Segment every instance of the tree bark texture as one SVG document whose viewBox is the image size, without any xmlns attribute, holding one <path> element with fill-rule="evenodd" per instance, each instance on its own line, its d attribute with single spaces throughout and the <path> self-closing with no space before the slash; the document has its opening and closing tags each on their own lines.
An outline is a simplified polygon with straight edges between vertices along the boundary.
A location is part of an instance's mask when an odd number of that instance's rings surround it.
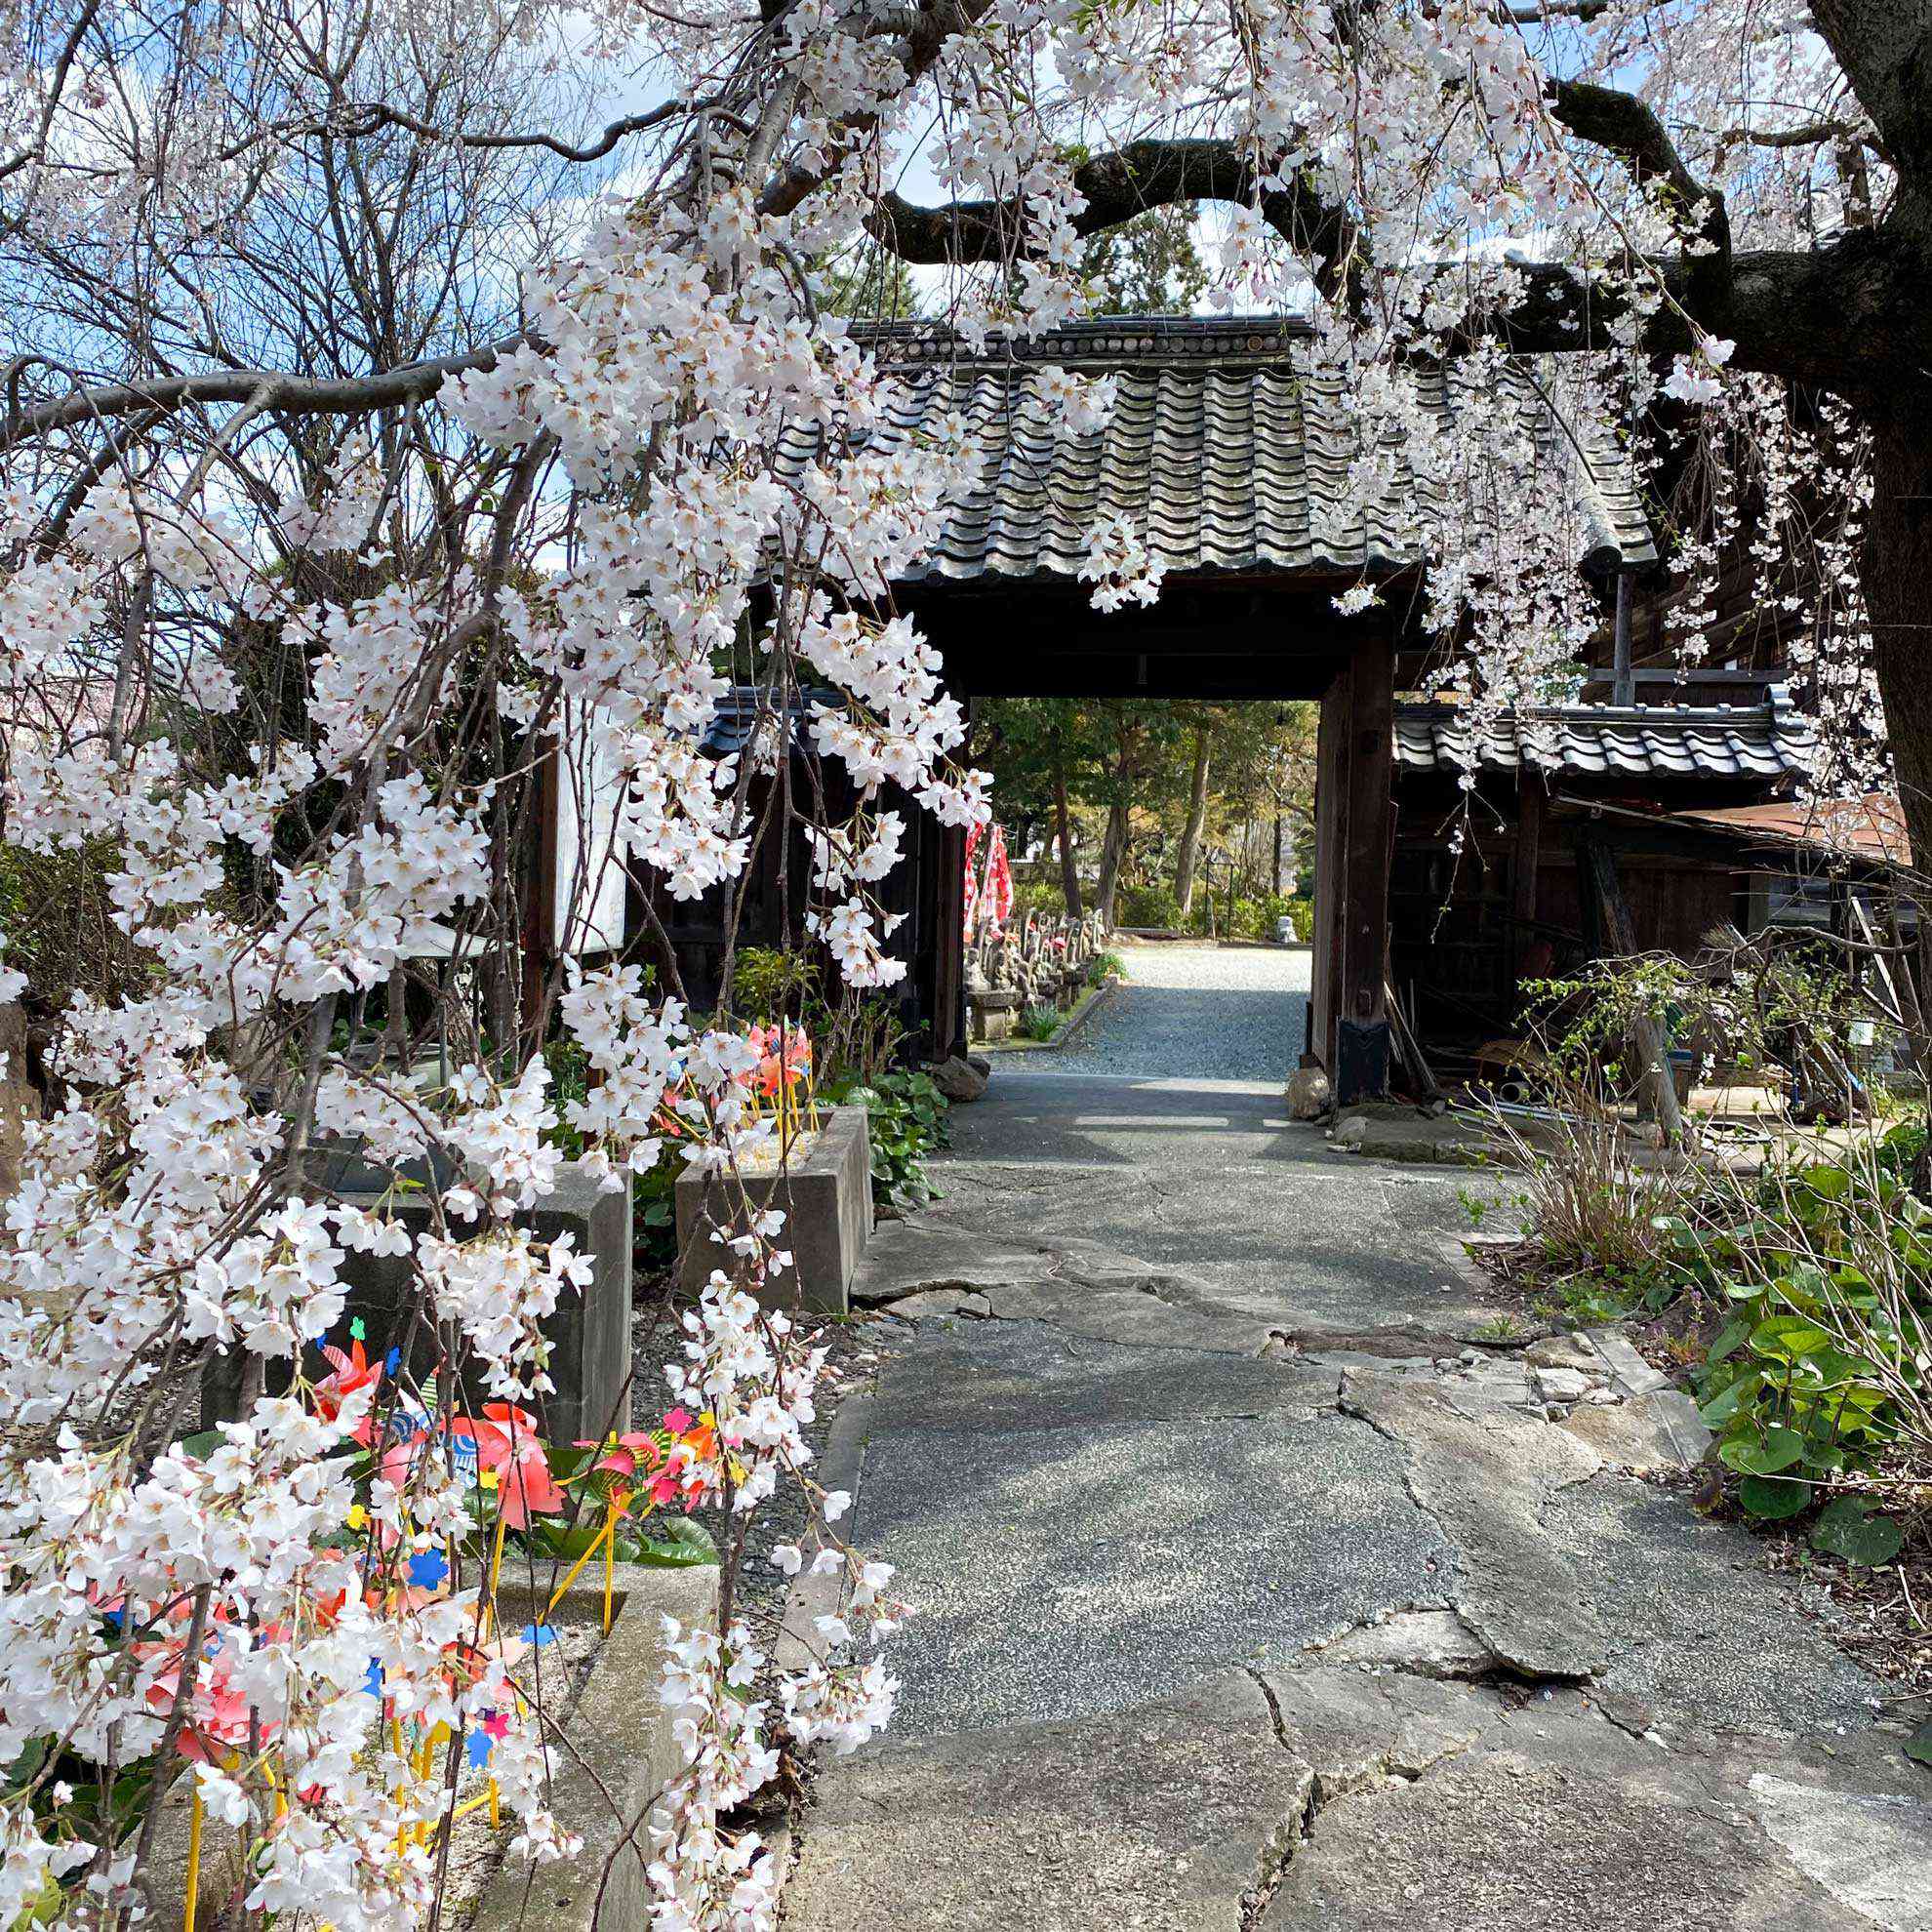
<svg viewBox="0 0 1932 1932">
<path fill-rule="evenodd" d="M 1101 862 L 1097 900 L 1105 928 L 1110 931 L 1114 924 L 1116 895 L 1128 841 L 1128 807 L 1121 802 L 1109 807 Z"/>
<path fill-rule="evenodd" d="M 1191 783 L 1189 808 L 1179 848 L 1176 875 L 1176 896 L 1181 919 L 1187 919 L 1191 911 L 1200 843 L 1205 825 L 1210 779 L 1211 738 L 1206 723 L 1194 726 Z"/>
<path fill-rule="evenodd" d="M 1884 708 L 1897 786 L 1912 848 L 1914 874 L 1932 867 L 1932 438 L 1924 420 L 1909 409 L 1872 421 L 1872 501 L 1867 529 L 1863 580 L 1873 643 L 1873 664 Z M 1932 985 L 1932 910 L 1922 894 L 1917 983 L 1921 991 Z M 1915 1038 L 1912 1043 L 1921 1067 L 1932 1065 L 1932 1042 Z"/>
<path fill-rule="evenodd" d="M 1077 920 L 1085 915 L 1072 834 L 1067 787 L 1064 759 L 1056 749 L 1053 777 L 1055 821 L 1055 837 L 1060 863 L 1064 897 L 1068 914 Z"/>
</svg>

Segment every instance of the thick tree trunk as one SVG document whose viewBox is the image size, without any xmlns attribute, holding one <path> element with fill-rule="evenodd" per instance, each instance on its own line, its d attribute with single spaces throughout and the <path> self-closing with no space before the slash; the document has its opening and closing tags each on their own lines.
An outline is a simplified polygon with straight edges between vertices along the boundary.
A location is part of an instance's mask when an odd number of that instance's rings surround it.
<svg viewBox="0 0 1932 1932">
<path fill-rule="evenodd" d="M 1072 835 L 1067 788 L 1064 758 L 1056 748 L 1053 776 L 1056 842 L 1058 849 L 1064 895 L 1068 915 L 1076 919 L 1085 916 Z"/>
<path fill-rule="evenodd" d="M 1190 914 L 1195 885 L 1198 855 L 1207 810 L 1210 772 L 1211 741 L 1208 726 L 1204 722 L 1195 724 L 1193 738 L 1193 758 L 1189 808 L 1179 850 L 1176 874 L 1176 895 L 1180 916 L 1185 921 Z"/>
<path fill-rule="evenodd" d="M 1128 840 L 1129 820 L 1128 807 L 1116 802 L 1109 810 L 1101 863 L 1097 899 L 1104 925 L 1109 931 L 1113 929 L 1116 893 Z"/>
<path fill-rule="evenodd" d="M 1873 421 L 1873 494 L 1867 534 L 1863 575 L 1866 601 L 1873 638 L 1873 663 L 1884 709 L 1895 774 L 1917 876 L 1932 872 L 1932 443 L 1916 411 L 1904 410 Z M 1932 898 L 1920 893 L 1918 984 L 1921 993 L 1932 988 Z M 1932 1041 L 1912 1041 L 1922 1072 L 1932 1070 Z"/>
</svg>

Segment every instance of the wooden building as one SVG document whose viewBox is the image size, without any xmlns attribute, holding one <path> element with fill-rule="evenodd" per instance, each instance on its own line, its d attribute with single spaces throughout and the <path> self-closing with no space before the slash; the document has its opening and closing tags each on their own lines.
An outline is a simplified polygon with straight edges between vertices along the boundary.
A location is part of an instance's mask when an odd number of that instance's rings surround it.
<svg viewBox="0 0 1932 1932">
<path fill-rule="evenodd" d="M 1513 1029 L 1522 981 L 1566 975 L 1590 958 L 1632 949 L 1695 954 L 1717 925 L 1751 933 L 1814 866 L 1807 838 L 1791 837 L 1779 850 L 1750 815 L 1790 794 L 1811 761 L 1811 728 L 1780 686 L 1765 688 L 1758 704 L 1660 706 L 1587 704 L 1507 715 L 1478 728 L 1451 704 L 1398 706 L 1394 734 L 1397 823 L 1390 874 L 1390 977 L 1422 1038 L 1438 1044 L 1487 1039 Z M 1606 931 L 1602 885 L 1613 877 L 1630 931 Z M 1802 828 L 1788 807 L 1779 807 L 1787 831 Z"/>
<path fill-rule="evenodd" d="M 981 352 L 921 325 L 871 330 L 866 341 L 905 376 L 906 409 L 874 431 L 874 448 L 899 448 L 944 413 L 958 411 L 973 424 L 976 461 L 930 552 L 894 590 L 943 655 L 947 688 L 963 701 L 994 696 L 1320 699 L 1316 919 L 1310 1043 L 1345 1100 L 1385 1091 L 1390 1051 L 1387 989 L 1391 848 L 1395 827 L 1395 692 L 1418 681 L 1424 643 L 1406 625 L 1416 572 L 1415 531 L 1432 505 L 1396 448 L 1386 453 L 1384 498 L 1361 514 L 1348 480 L 1360 435 L 1341 381 L 1309 369 L 1305 329 L 1290 321 L 1123 318 L 1067 327 L 1031 342 L 991 343 Z M 1436 406 L 1516 410 L 1565 482 L 1570 510 L 1548 540 L 1604 585 L 1656 558 L 1640 504 L 1615 443 L 1592 423 L 1559 423 L 1535 385 L 1509 374 L 1484 398 L 1435 396 Z M 959 919 L 936 915 L 910 938 L 907 1015 L 937 1055 L 964 1042 Z M 1080 576 L 1094 525 L 1112 514 L 1127 517 L 1164 576 L 1158 603 L 1101 615 Z M 1117 402 L 1104 429 L 1075 435 L 1038 396 L 1044 365 L 1117 379 Z M 962 841 L 953 834 L 923 854 L 918 906 L 949 913 L 962 899 Z M 1350 616 L 1336 611 L 1336 595 L 1366 579 L 1384 588 L 1382 605 Z M 786 461 L 804 466 L 818 451 L 818 432 L 803 426 L 790 438 Z"/>
<path fill-rule="evenodd" d="M 1691 954 L 1717 924 L 1753 932 L 1773 910 L 1830 902 L 1814 838 L 1788 802 L 1810 759 L 1811 730 L 1774 680 L 1781 640 L 1741 606 L 1706 665 L 1686 675 L 1670 664 L 1656 554 L 1630 477 L 1611 439 L 1590 423 L 1558 423 L 1540 390 L 1508 375 L 1482 407 L 1518 410 L 1566 482 L 1570 510 L 1549 537 L 1597 587 L 1606 619 L 1585 689 L 1607 701 L 1489 719 L 1450 703 L 1397 704 L 1421 680 L 1426 645 L 1407 624 L 1417 574 L 1413 534 L 1431 506 L 1396 449 L 1383 469 L 1385 497 L 1363 515 L 1348 485 L 1358 430 L 1342 384 L 1308 368 L 1305 332 L 1292 322 L 1116 318 L 977 351 L 922 325 L 871 329 L 866 342 L 904 380 L 906 406 L 872 432 L 872 448 L 901 448 L 946 413 L 971 423 L 974 458 L 933 547 L 893 589 L 942 655 L 946 688 L 963 703 L 997 696 L 1319 700 L 1315 923 L 1308 1039 L 1344 1103 L 1388 1090 L 1391 986 L 1426 1041 L 1471 1041 L 1511 1030 L 1523 980 L 1562 974 L 1601 954 L 1658 947 Z M 900 1016 L 920 1051 L 937 1058 L 964 1048 L 963 840 L 906 801 L 908 862 L 886 883 L 887 910 L 904 916 L 892 947 L 908 964 Z M 742 890 L 747 942 L 800 938 L 808 856 L 798 834 L 761 837 Z M 1100 614 L 1080 574 L 1097 522 L 1126 517 L 1163 576 L 1157 603 Z M 651 908 L 695 1001 L 714 994 L 726 927 L 721 897 L 681 905 L 659 894 Z M 1073 435 L 1038 394 L 1046 365 L 1117 380 L 1117 404 L 1103 430 Z M 842 771 L 821 767 L 793 720 L 793 781 L 841 810 Z M 708 742 L 718 755 L 741 749 L 762 707 L 744 692 L 726 704 Z M 1366 579 L 1383 590 L 1379 607 L 1343 616 L 1337 594 Z M 818 431 L 797 429 L 781 460 L 801 468 L 819 453 Z"/>
</svg>

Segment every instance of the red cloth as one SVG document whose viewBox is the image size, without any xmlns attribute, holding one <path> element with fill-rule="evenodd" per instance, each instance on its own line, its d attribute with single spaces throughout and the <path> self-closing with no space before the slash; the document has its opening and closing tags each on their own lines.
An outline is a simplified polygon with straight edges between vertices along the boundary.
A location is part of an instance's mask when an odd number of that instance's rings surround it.
<svg viewBox="0 0 1932 1932">
<path fill-rule="evenodd" d="M 976 860 L 981 837 L 981 827 L 977 822 L 968 825 L 965 848 L 962 913 L 964 937 L 968 945 L 975 941 L 979 909 L 980 883 L 976 869 Z"/>
<path fill-rule="evenodd" d="M 1003 826 L 995 823 L 992 827 L 985 868 L 984 895 L 987 911 L 995 928 L 1003 927 L 1012 914 L 1014 901 L 1014 889 Z"/>
</svg>

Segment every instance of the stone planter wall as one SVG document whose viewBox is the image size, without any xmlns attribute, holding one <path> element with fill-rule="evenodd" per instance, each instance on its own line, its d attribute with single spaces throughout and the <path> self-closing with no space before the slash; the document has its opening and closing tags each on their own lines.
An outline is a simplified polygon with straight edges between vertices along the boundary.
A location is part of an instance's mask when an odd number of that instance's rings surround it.
<svg viewBox="0 0 1932 1932">
<path fill-rule="evenodd" d="M 868 1122 L 864 1105 L 852 1105 L 822 1113 L 823 1128 L 810 1147 L 784 1171 L 733 1180 L 691 1173 L 676 1183 L 675 1201 L 683 1285 L 689 1293 L 701 1289 L 714 1268 L 729 1268 L 730 1253 L 710 1236 L 721 1228 L 728 1233 L 744 1225 L 746 1215 L 777 1206 L 787 1215 L 783 1244 L 793 1256 L 793 1270 L 764 1292 L 769 1306 L 843 1313 L 848 1309 L 848 1289 L 873 1229 Z"/>
<path fill-rule="evenodd" d="M 468 1932 L 526 1932 L 535 1923 L 552 1932 L 636 1932 L 652 1923 L 646 1867 L 653 1853 L 646 1830 L 630 1831 L 684 1763 L 657 1690 L 664 1657 L 664 1617 L 673 1617 L 687 1631 L 715 1623 L 721 1571 L 714 1565 L 676 1569 L 621 1564 L 615 1573 L 624 1603 L 576 1706 L 553 1786 L 555 1816 L 585 1841 L 576 1858 L 534 1869 L 515 1859 L 506 1860 L 467 1922 Z M 602 1578 L 578 1582 L 552 1616 L 601 1617 Z"/>
<path fill-rule="evenodd" d="M 1006 989 L 968 994 L 969 1035 L 974 1044 L 995 1044 L 1011 1036 L 1018 1021 L 1018 995 Z"/>
<path fill-rule="evenodd" d="M 554 1191 L 518 1222 L 545 1241 L 567 1232 L 594 1265 L 593 1280 L 581 1294 L 567 1292 L 544 1326 L 555 1390 L 543 1400 L 543 1432 L 554 1441 L 599 1438 L 613 1426 L 627 1428 L 627 1417 L 619 1413 L 630 1365 L 631 1218 L 629 1190 L 603 1191 L 579 1163 L 564 1163 Z M 401 1318 L 414 1297 L 409 1259 L 350 1252 L 341 1269 L 349 1289 L 340 1332 L 358 1315 L 364 1321 L 366 1349 L 372 1358 L 381 1356 L 397 1341 Z M 430 1209 L 420 1197 L 385 1198 L 386 1177 L 347 1151 L 324 1151 L 320 1184 L 332 1197 L 393 1216 L 418 1236 L 432 1228 Z M 238 1352 L 217 1361 L 204 1388 L 204 1427 L 238 1415 L 241 1364 Z M 480 1384 L 468 1390 L 471 1401 L 487 1399 Z"/>
</svg>

